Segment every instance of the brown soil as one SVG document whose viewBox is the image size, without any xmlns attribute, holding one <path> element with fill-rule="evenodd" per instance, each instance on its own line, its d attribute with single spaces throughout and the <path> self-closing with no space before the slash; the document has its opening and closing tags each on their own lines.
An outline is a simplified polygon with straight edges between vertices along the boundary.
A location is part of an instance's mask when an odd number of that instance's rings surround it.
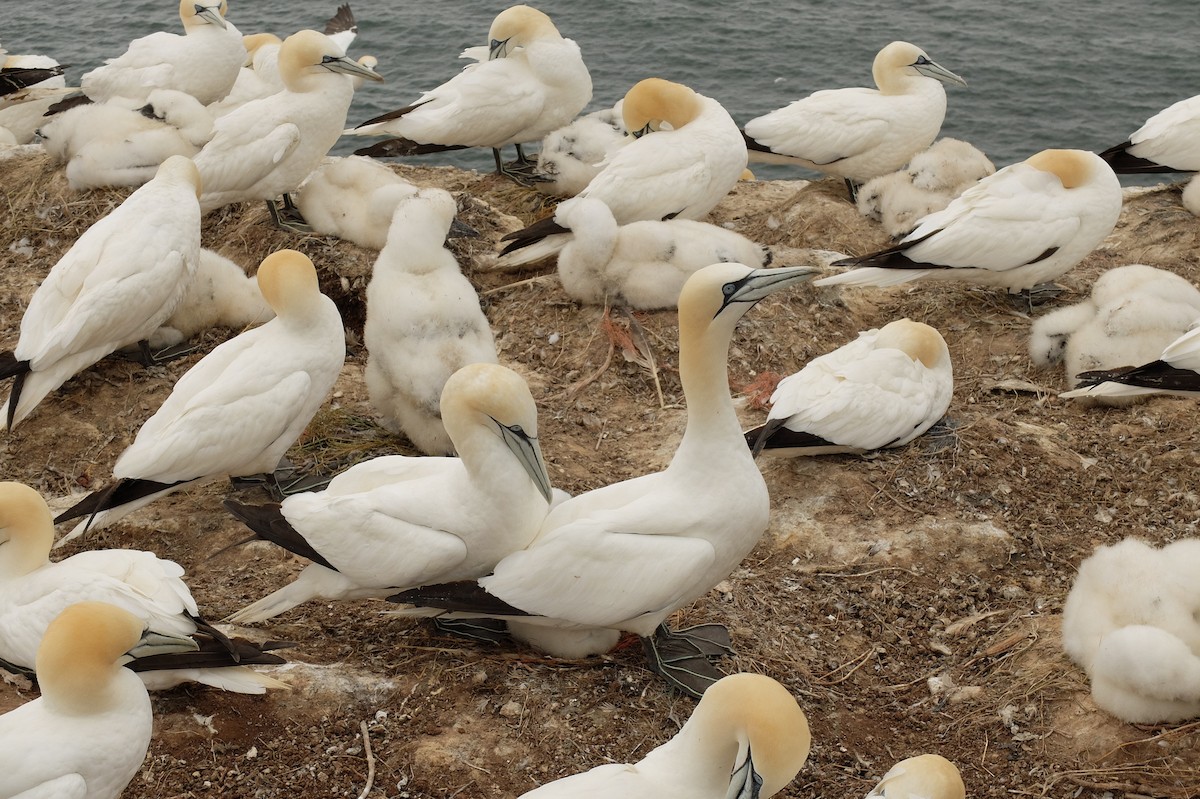
<svg viewBox="0 0 1200 799">
<path fill-rule="evenodd" d="M 1200 512 L 1195 402 L 1165 398 L 1121 409 L 1085 409 L 1056 398 L 1063 375 L 1033 370 L 1025 351 L 1030 315 L 996 291 L 948 284 L 894 289 L 792 290 L 751 310 L 738 329 L 730 356 L 730 384 L 737 390 L 768 372 L 787 374 L 866 329 L 905 315 L 937 326 L 950 344 L 958 384 L 944 429 L 896 452 L 763 463 L 774 515 L 760 546 L 725 582 L 679 615 L 678 623 L 727 623 L 739 654 L 724 668 L 769 673 L 795 693 L 814 727 L 810 761 L 783 797 L 860 797 L 893 762 L 918 752 L 937 751 L 959 764 L 971 795 L 1100 796 L 1108 792 L 1182 798 L 1200 795 L 1200 723 L 1145 728 L 1120 723 L 1093 706 L 1085 677 L 1060 651 L 1060 610 L 1079 561 L 1097 546 L 1132 534 L 1160 543 L 1195 534 Z M 361 732 L 366 727 L 376 769 L 371 797 L 513 797 L 541 783 L 600 764 L 636 760 L 673 733 L 694 707 L 645 669 L 636 641 L 601 658 L 560 662 L 514 645 L 492 646 L 445 637 L 424 624 L 383 616 L 384 602 L 311 603 L 260 627 L 259 636 L 296 641 L 278 675 L 294 688 L 255 698 L 191 686 L 155 695 L 156 735 L 142 772 L 125 792 L 126 798 L 360 796 L 369 770 Z M 578 306 L 563 293 L 550 267 L 509 273 L 481 269 L 501 233 L 544 212 L 544 199 L 491 176 L 440 168 L 399 168 L 407 177 L 444 186 L 462 198 L 465 220 L 485 233 L 459 253 L 497 333 L 502 361 L 525 374 L 539 403 L 542 445 L 557 485 L 574 493 L 663 467 L 684 425 L 673 312 L 637 314 L 657 374 L 608 342 L 599 308 Z M 113 461 L 200 353 L 155 369 L 109 358 L 67 383 L 0 444 L 1 473 L 57 498 L 107 481 Z M 311 255 L 348 322 L 349 360 L 335 393 L 290 456 L 307 467 L 334 470 L 375 454 L 414 451 L 373 423 L 363 384 L 362 294 L 375 253 L 330 238 L 297 236 L 269 229 L 259 205 L 217 211 L 205 221 L 205 244 L 250 267 L 276 248 L 290 246 Z M 205 615 L 217 620 L 285 583 L 304 564 L 265 542 L 227 550 L 247 534 L 220 506 L 229 486 L 216 484 L 163 500 L 88 539 L 82 546 L 145 548 L 182 562 Z M 14 346 L 22 310 L 36 285 L 78 235 L 125 196 L 120 190 L 77 195 L 37 155 L 2 163 L 4 192 L 0 204 L 0 349 Z M 802 187 L 785 182 L 741 184 L 713 216 L 780 250 L 775 263 L 799 263 L 810 246 L 861 254 L 887 241 L 878 226 L 857 215 L 834 181 Z M 1119 226 L 1102 248 L 1064 278 L 1064 302 L 1075 302 L 1102 269 L 1135 261 L 1161 266 L 1200 282 L 1200 222 L 1181 207 L 1177 188 L 1130 194 Z M 36 690 L 3 684 L 0 710 L 25 702 Z M 760 407 L 742 411 L 747 427 L 763 419 Z M 209 331 L 203 352 L 231 333 Z"/>
</svg>

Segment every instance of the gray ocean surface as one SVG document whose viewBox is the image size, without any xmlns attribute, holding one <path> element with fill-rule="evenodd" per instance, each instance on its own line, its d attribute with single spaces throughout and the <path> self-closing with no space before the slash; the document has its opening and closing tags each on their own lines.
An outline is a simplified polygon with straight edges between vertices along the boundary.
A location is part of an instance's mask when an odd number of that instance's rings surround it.
<svg viewBox="0 0 1200 799">
<path fill-rule="evenodd" d="M 1178 100 L 1200 93 L 1200 60 L 1196 59 L 1197 5 L 1190 0 L 1056 2 L 1052 0 L 929 0 L 921 4 L 858 0 L 814 2 L 644 0 L 639 1 L 546 0 L 536 6 L 550 15 L 563 35 L 578 41 L 593 78 L 594 95 L 588 111 L 611 105 L 636 81 L 652 75 L 678 81 L 719 100 L 739 124 L 819 89 L 871 85 L 871 61 L 887 42 L 901 38 L 923 47 L 932 59 L 967 79 L 969 88 L 948 87 L 948 110 L 941 134 L 973 142 L 1001 168 L 1051 146 L 1097 150 L 1122 142 L 1150 116 Z M 350 0 L 360 30 L 350 55 L 374 54 L 387 82 L 365 86 L 355 98 L 348 117 L 349 126 L 405 105 L 467 64 L 456 57 L 464 47 L 486 44 L 491 18 L 512 3 L 501 0 L 436 0 L 418 3 L 395 0 Z M 175 0 L 130 0 L 104 4 L 91 0 L 0 0 L 0 43 L 12 53 L 44 53 L 69 66 L 67 78 L 77 84 L 80 74 L 123 52 L 129 40 L 160 30 L 182 32 Z M 337 0 L 231 0 L 228 18 L 244 33 L 269 31 L 283 37 L 305 26 L 319 29 L 336 8 Z M 421 157 L 423 163 L 449 163 L 482 170 L 491 169 L 491 153 L 470 151 Z M 759 178 L 811 178 L 819 175 L 797 168 L 759 166 Z M 333 151 L 344 155 L 372 140 L 345 136 Z M 1122 177 L 1126 185 L 1176 180 L 1178 176 Z"/>
</svg>

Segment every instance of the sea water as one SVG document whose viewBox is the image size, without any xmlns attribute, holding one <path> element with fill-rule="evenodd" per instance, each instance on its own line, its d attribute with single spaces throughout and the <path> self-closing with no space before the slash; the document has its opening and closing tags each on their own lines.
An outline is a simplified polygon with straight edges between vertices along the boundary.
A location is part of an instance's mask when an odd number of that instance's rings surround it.
<svg viewBox="0 0 1200 799">
<path fill-rule="evenodd" d="M 1189 0 L 1055 2 L 1051 0 L 927 0 L 921 3 L 860 0 L 739 0 L 688 2 L 681 0 L 547 0 L 536 5 L 552 17 L 562 34 L 577 41 L 594 80 L 592 111 L 615 103 L 636 81 L 652 75 L 678 81 L 719 100 L 740 124 L 819 89 L 871 85 L 871 62 L 878 49 L 899 38 L 921 46 L 933 60 L 967 79 L 968 88 L 947 86 L 948 108 L 942 134 L 967 140 L 983 150 L 1000 168 L 1051 146 L 1099 150 L 1125 140 L 1145 119 L 1173 102 L 1200 93 L 1200 61 L 1196 60 L 1197 6 Z M 456 57 L 466 47 L 486 44 L 489 22 L 510 3 L 499 0 L 350 0 L 360 31 L 349 55 L 375 54 L 386 83 L 367 83 L 356 96 L 348 117 L 349 126 L 405 105 L 467 64 Z M 92 0 L 0 0 L 0 43 L 12 53 L 45 53 L 66 64 L 69 81 L 124 51 L 129 40 L 160 30 L 182 32 L 175 0 L 128 0 L 103 4 Z M 283 37 L 303 27 L 318 28 L 336 10 L 337 0 L 230 0 L 229 17 L 243 33 L 269 31 Z M 421 157 L 424 163 L 449 163 L 486 170 L 492 167 L 491 153 L 470 151 Z M 791 167 L 756 167 L 759 177 L 815 177 L 814 173 Z M 373 140 L 345 136 L 334 151 L 344 155 Z M 1125 184 L 1171 180 L 1172 176 L 1123 177 Z"/>
</svg>

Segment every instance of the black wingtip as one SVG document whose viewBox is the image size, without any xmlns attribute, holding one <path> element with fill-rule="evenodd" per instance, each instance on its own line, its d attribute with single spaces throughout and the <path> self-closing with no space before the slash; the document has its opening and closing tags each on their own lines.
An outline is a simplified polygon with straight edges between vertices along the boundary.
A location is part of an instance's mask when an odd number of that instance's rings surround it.
<svg viewBox="0 0 1200 799">
<path fill-rule="evenodd" d="M 388 601 L 404 604 L 454 611 L 467 612 L 496 617 L 518 616 L 519 617 L 537 615 L 518 609 L 489 593 L 475 581 L 460 581 L 415 588 L 387 597 Z"/>
<path fill-rule="evenodd" d="M 42 116 L 46 117 L 52 116 L 78 106 L 90 104 L 94 101 L 81 92 L 70 95 L 59 101 L 49 106 Z"/>
<path fill-rule="evenodd" d="M 1100 152 L 1099 156 L 1109 164 L 1113 171 L 1119 174 L 1140 174 L 1184 172 L 1189 170 L 1180 170 L 1135 156 L 1128 152 L 1128 148 L 1134 145 L 1128 140 L 1120 144 Z"/>
<path fill-rule="evenodd" d="M 242 638 L 228 638 L 223 636 L 218 640 L 207 633 L 199 631 L 192 636 L 199 646 L 199 650 L 155 655 L 134 659 L 125 666 L 135 672 L 141 672 L 174 669 L 198 669 L 253 665 L 280 665 L 288 662 L 282 657 L 269 651 L 292 645 L 280 642 L 269 642 L 259 645 Z"/>
<path fill-rule="evenodd" d="M 392 138 L 354 151 L 354 155 L 378 158 L 415 156 L 464 149 L 468 149 L 462 145 L 423 144 L 405 138 Z"/>
<path fill-rule="evenodd" d="M 569 232 L 568 228 L 564 227 L 555 221 L 553 215 L 541 219 L 520 230 L 504 235 L 500 240 L 511 242 L 501 251 L 501 255 L 505 255 L 532 245 L 549 236 Z"/>
<path fill-rule="evenodd" d="M 222 502 L 232 515 L 254 532 L 257 538 L 273 543 L 286 550 L 332 570 L 337 571 L 336 567 L 315 549 L 283 516 L 280 503 L 268 503 L 260 505 L 249 505 L 227 499 Z"/>
<path fill-rule="evenodd" d="M 1157 360 L 1141 366 L 1083 372 L 1076 376 L 1080 382 L 1077 388 L 1086 388 L 1106 382 L 1113 382 L 1143 388 L 1165 391 L 1177 391 L 1200 392 L 1200 373 L 1190 369 L 1181 369 L 1161 360 Z"/>
<path fill-rule="evenodd" d="M 347 31 L 357 31 L 357 27 L 355 18 L 348 2 L 338 6 L 336 13 L 325 24 L 323 32 L 325 35 L 329 35 Z"/>
<path fill-rule="evenodd" d="M 749 136 L 744 130 L 740 130 L 747 150 L 761 152 L 772 152 L 770 148 Z"/>
<path fill-rule="evenodd" d="M 132 478 L 124 478 L 105 488 L 93 492 L 53 519 L 56 525 L 66 521 L 91 515 L 135 501 L 167 489 L 190 482 L 186 480 L 168 483 Z"/>
</svg>

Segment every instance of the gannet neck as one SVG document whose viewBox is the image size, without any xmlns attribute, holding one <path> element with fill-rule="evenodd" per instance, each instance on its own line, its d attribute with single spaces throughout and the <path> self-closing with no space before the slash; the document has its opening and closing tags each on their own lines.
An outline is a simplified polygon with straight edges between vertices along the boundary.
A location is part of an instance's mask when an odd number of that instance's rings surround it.
<svg viewBox="0 0 1200 799">
<path fill-rule="evenodd" d="M 688 87 L 658 78 L 647 78 L 634 85 L 625 95 L 621 113 L 627 130 L 636 133 L 667 128 L 676 130 L 697 118 L 705 109 L 700 97 Z"/>
<path fill-rule="evenodd" d="M 1066 189 L 1078 188 L 1090 182 L 1095 172 L 1098 156 L 1081 150 L 1063 149 L 1046 149 L 1026 159 L 1026 163 L 1038 169 L 1056 175 Z"/>
<path fill-rule="evenodd" d="M 14 482 L 1 482 L 0 487 L 0 580 L 8 580 L 28 574 L 49 563 L 49 553 L 54 539 L 53 517 L 43 498 L 37 491 L 23 484 Z"/>
<path fill-rule="evenodd" d="M 944 339 L 937 330 L 928 325 L 905 318 L 890 323 L 879 330 L 875 344 L 876 348 L 894 348 L 902 351 L 915 361 L 919 361 L 927 368 L 931 369 L 949 360 L 949 352 Z"/>
<path fill-rule="evenodd" d="M 280 319 L 297 318 L 307 318 L 309 310 L 316 306 L 322 296 L 315 267 L 308 257 L 294 250 L 284 249 L 271 254 L 261 262 L 257 275 L 257 281 L 263 298 Z"/>
<path fill-rule="evenodd" d="M 125 610 L 100 602 L 81 602 L 67 608 L 47 627 L 37 653 L 35 667 L 43 699 L 49 707 L 57 712 L 70 715 L 92 714 L 116 707 L 124 697 L 117 689 L 119 675 L 125 671 L 119 660 L 137 645 L 144 629 L 141 620 Z"/>
</svg>

